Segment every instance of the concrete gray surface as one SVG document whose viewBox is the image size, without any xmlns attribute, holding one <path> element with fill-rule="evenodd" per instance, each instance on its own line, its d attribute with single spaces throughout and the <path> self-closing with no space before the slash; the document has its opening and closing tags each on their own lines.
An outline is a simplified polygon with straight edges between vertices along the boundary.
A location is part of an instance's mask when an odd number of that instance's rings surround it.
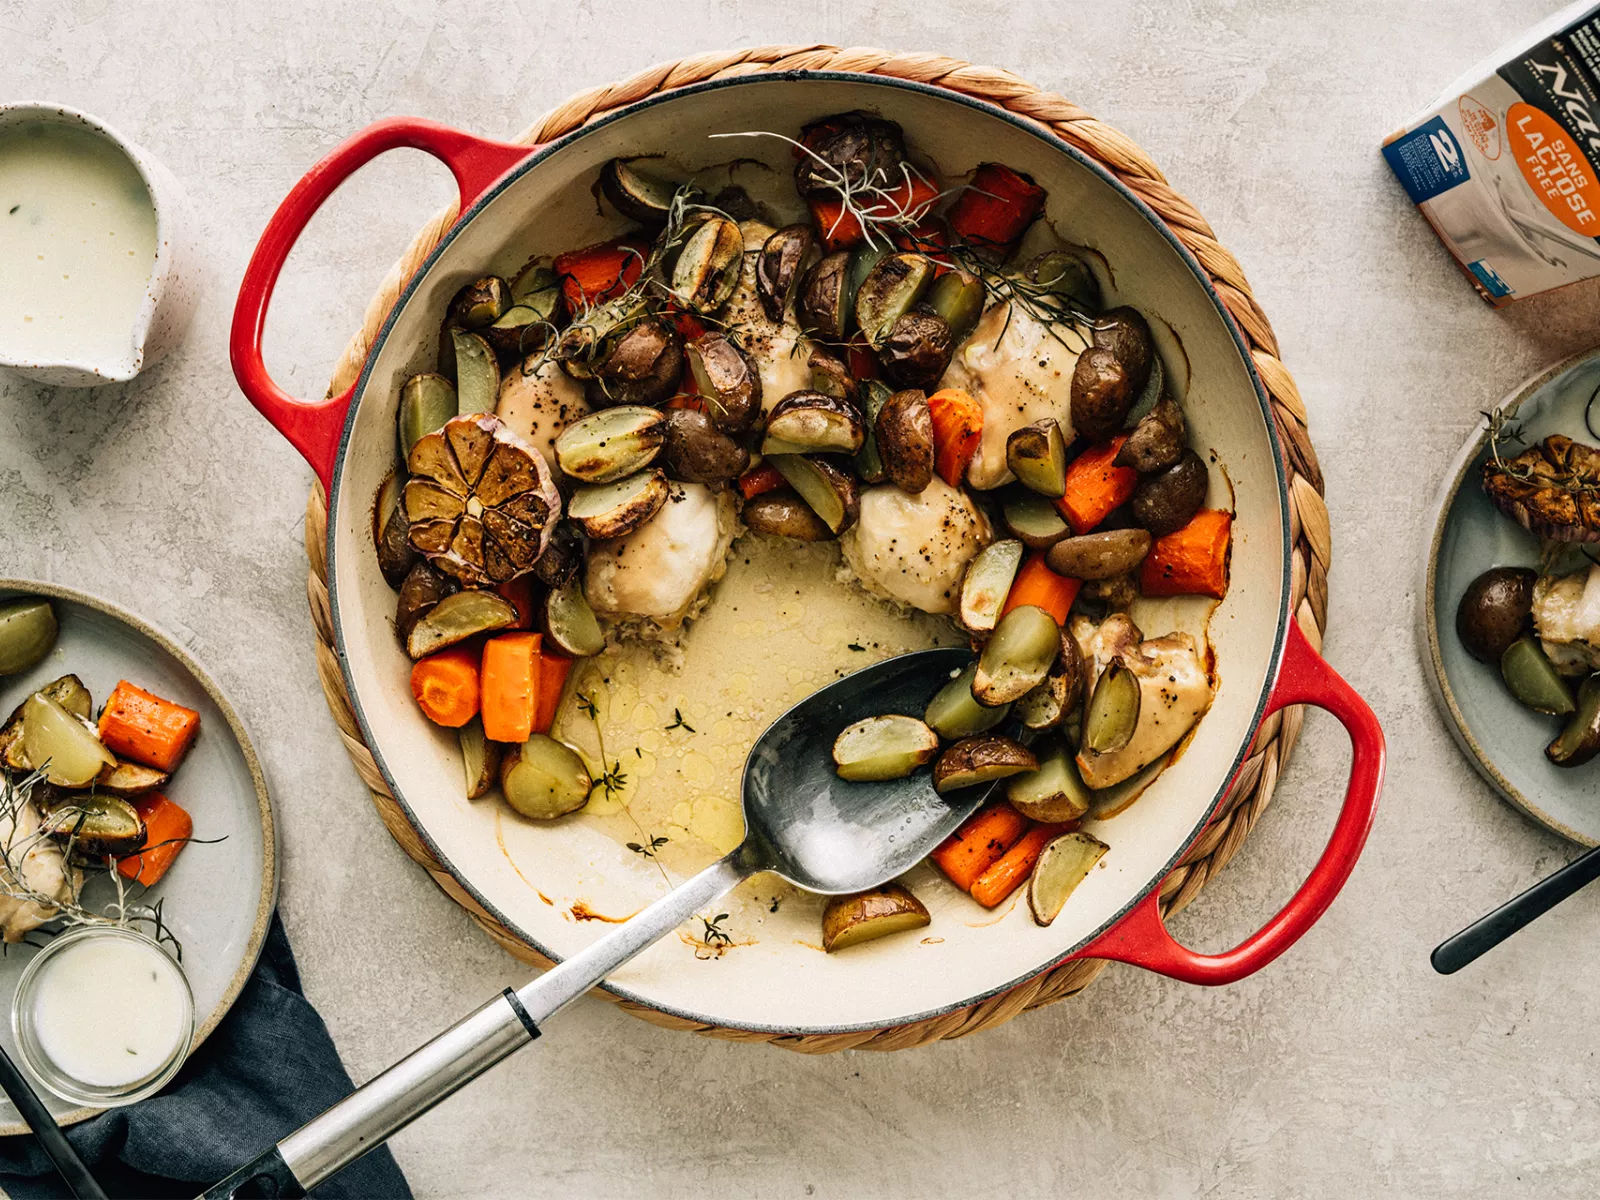
<svg viewBox="0 0 1600 1200">
<path fill-rule="evenodd" d="M 1477 301 L 1380 160 L 1380 139 L 1478 57 L 1558 6 L 1557 0 L 1443 6 L 1420 0 L 1143 5 L 971 0 L 965 4 L 576 3 L 142 4 L 0 0 L 0 98 L 53 98 L 97 112 L 149 147 L 188 184 L 201 210 L 209 293 L 188 342 L 163 366 L 130 385 L 77 394 L 0 383 L 0 573 L 40 576 L 101 591 L 184 633 L 239 703 L 270 768 L 284 831 L 283 911 L 307 982 L 357 1078 L 368 1077 L 448 1018 L 524 977 L 390 842 L 347 763 L 315 680 L 299 533 L 309 469 L 242 401 L 227 366 L 226 335 L 233 293 L 254 239 L 284 192 L 332 144 L 372 118 L 410 112 L 505 136 L 569 94 L 669 57 L 740 44 L 816 41 L 926 50 L 1008 67 L 1081 103 L 1143 144 L 1243 262 L 1304 392 L 1328 481 L 1335 542 L 1328 655 L 1380 713 L 1393 751 L 1389 788 L 1368 850 L 1344 894 L 1304 941 L 1262 975 L 1221 991 L 1196 990 L 1114 965 L 1085 995 L 971 1039 L 910 1052 L 809 1057 L 662 1032 L 591 1000 L 577 1005 L 542 1042 L 400 1136 L 394 1147 L 420 1196 L 1015 1196 L 1583 1195 L 1600 1185 L 1594 1027 L 1600 1019 L 1600 893 L 1579 896 L 1489 958 L 1449 980 L 1432 974 L 1426 954 L 1437 940 L 1574 854 L 1498 801 L 1456 752 L 1427 696 L 1412 629 L 1421 524 L 1444 464 L 1489 405 L 1535 369 L 1600 340 L 1600 286 L 1585 286 L 1496 314 Z M 270 363 L 291 389 L 316 393 L 392 256 L 448 192 L 443 169 L 407 152 L 379 162 L 330 204 L 291 263 L 270 327 Z M 1175 925 L 1196 947 L 1219 949 L 1251 931 L 1301 880 L 1329 831 L 1348 753 L 1331 719 L 1314 717 L 1275 803 L 1236 862 Z"/>
</svg>

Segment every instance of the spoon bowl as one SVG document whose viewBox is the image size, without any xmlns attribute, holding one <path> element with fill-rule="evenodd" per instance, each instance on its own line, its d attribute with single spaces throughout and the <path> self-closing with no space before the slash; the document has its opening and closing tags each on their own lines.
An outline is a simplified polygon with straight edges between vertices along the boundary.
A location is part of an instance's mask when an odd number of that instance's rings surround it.
<svg viewBox="0 0 1600 1200">
<path fill-rule="evenodd" d="M 936 691 L 971 660 L 971 652 L 962 646 L 919 651 L 891 658 L 837 680 L 789 709 L 761 735 L 747 758 L 742 785 L 747 847 L 765 867 L 797 886 L 821 894 L 851 893 L 877 886 L 909 870 L 954 829 L 986 798 L 990 788 L 970 788 L 944 797 L 935 791 L 928 770 L 890 781 L 850 782 L 838 777 L 830 754 L 838 732 L 856 721 L 884 714 L 922 715 Z"/>
</svg>

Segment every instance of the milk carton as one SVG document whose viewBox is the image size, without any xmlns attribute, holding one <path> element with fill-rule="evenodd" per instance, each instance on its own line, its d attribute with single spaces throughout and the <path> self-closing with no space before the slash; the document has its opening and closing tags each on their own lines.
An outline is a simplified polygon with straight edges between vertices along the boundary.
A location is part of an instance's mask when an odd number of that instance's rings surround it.
<svg viewBox="0 0 1600 1200">
<path fill-rule="evenodd" d="M 1448 87 L 1438 102 L 1385 142 L 1383 154 L 1412 199 L 1488 302 L 1498 306 L 1600 274 L 1600 4 L 1581 0 L 1493 54 Z"/>
</svg>

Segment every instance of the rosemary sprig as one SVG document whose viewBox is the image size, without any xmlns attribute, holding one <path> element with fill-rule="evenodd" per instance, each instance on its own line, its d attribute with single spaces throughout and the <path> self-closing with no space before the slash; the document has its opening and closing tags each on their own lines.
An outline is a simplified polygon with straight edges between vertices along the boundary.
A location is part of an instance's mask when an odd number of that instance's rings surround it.
<svg viewBox="0 0 1600 1200">
<path fill-rule="evenodd" d="M 60 843 L 44 831 L 34 799 L 35 790 L 45 783 L 45 772 L 42 768 L 20 777 L 0 769 L 0 894 L 36 907 L 51 922 L 59 921 L 65 927 L 104 925 L 140 928 L 159 943 L 172 946 L 181 962 L 182 944 L 164 920 L 163 901 L 143 902 L 144 886 L 134 891 L 116 868 L 117 859 L 107 856 L 95 862 L 78 863 L 76 830 Z M 29 878 L 30 859 L 50 848 L 60 849 L 65 896 L 42 892 Z M 107 875 L 115 886 L 115 897 L 97 910 L 83 901 L 87 873 Z"/>
<path fill-rule="evenodd" d="M 824 184 L 840 201 L 840 213 L 824 236 L 829 238 L 848 216 L 856 221 L 869 247 L 892 244 L 892 233 L 916 227 L 947 193 L 935 191 L 926 199 L 917 202 L 915 183 L 920 182 L 932 187 L 931 181 L 910 162 L 902 160 L 898 179 L 880 166 L 868 177 L 859 178 L 824 159 L 798 140 L 773 131 L 752 130 L 708 135 L 713 139 L 751 137 L 776 138 L 797 149 L 815 164 Z"/>
</svg>

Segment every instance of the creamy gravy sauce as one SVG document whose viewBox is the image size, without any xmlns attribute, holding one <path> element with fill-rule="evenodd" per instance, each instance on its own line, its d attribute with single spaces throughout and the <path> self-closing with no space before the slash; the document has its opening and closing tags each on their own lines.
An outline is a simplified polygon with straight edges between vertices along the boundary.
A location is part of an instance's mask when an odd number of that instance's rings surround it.
<svg viewBox="0 0 1600 1200">
<path fill-rule="evenodd" d="M 63 1073 L 83 1083 L 99 1087 L 124 1087 L 154 1075 L 169 1062 L 185 1035 L 190 1011 L 177 969 L 166 954 L 152 946 L 121 937 L 90 937 L 64 948 L 43 966 L 35 990 L 33 1020 L 40 1048 Z"/>
<path fill-rule="evenodd" d="M 62 362 L 111 368 L 128 361 L 134 352 L 134 326 L 148 288 L 156 256 L 156 216 L 148 190 L 133 164 L 109 141 L 89 131 L 53 122 L 29 122 L 0 130 L 0 359 L 27 363 Z"/>
</svg>

